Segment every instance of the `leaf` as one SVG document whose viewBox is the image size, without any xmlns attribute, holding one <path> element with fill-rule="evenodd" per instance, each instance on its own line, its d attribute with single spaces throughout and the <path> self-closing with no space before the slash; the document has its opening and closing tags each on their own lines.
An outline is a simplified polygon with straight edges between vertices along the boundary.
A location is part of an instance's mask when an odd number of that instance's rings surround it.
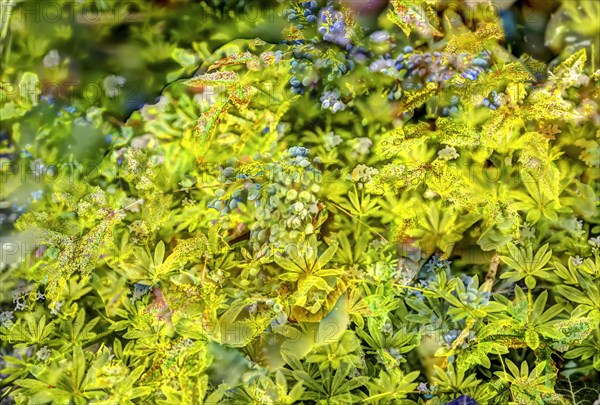
<svg viewBox="0 0 600 405">
<path fill-rule="evenodd" d="M 327 263 L 329 263 L 334 256 L 337 251 L 338 247 L 337 244 L 336 244 L 327 248 L 325 252 L 319 256 L 314 268 L 316 269 L 320 269 L 324 268 Z"/>
<path fill-rule="evenodd" d="M 74 387 L 78 388 L 78 389 L 82 388 L 82 383 L 85 376 L 86 368 L 86 362 L 84 352 L 80 346 L 76 345 L 73 349 L 72 359 L 73 363 L 73 377 Z"/>
<path fill-rule="evenodd" d="M 158 266 L 162 264 L 164 259 L 165 251 L 165 245 L 163 241 L 161 240 L 156 246 L 155 248 L 153 260 L 155 266 Z"/>
<path fill-rule="evenodd" d="M 255 55 L 247 51 L 242 53 L 234 53 L 212 64 L 208 69 L 209 71 L 221 68 L 227 66 L 251 63 L 254 62 L 259 62 L 259 58 Z"/>
<path fill-rule="evenodd" d="M 534 289 L 536 285 L 536 278 L 530 275 L 525 277 L 525 282 L 526 286 L 530 289 Z"/>
<path fill-rule="evenodd" d="M 299 273 L 303 271 L 303 270 L 300 266 L 289 260 L 280 255 L 275 255 L 275 263 L 281 267 L 285 270 L 294 273 Z"/>
<path fill-rule="evenodd" d="M 583 292 L 572 287 L 564 285 L 558 285 L 556 288 L 557 292 L 569 300 L 578 303 L 587 305 L 594 306 L 593 302 L 582 293 Z"/>
<path fill-rule="evenodd" d="M 197 66 L 199 62 L 199 57 L 193 51 L 177 48 L 172 51 L 171 57 L 178 63 L 182 66 L 186 68 Z"/>
<path fill-rule="evenodd" d="M 193 238 L 179 241 L 176 247 L 163 263 L 158 266 L 155 271 L 158 277 L 163 276 L 175 268 L 175 266 L 186 262 L 194 258 L 199 258 L 208 250 L 208 240 L 204 235 L 200 234 Z"/>
<path fill-rule="evenodd" d="M 49 216 L 30 215 L 21 217 L 21 225 L 27 222 L 31 224 L 31 228 L 37 228 L 41 233 L 38 243 L 57 248 L 61 251 L 55 260 L 51 261 L 44 269 L 47 279 L 45 293 L 47 298 L 53 302 L 57 301 L 67 286 L 66 280 L 78 271 L 83 278 L 93 271 L 104 246 L 109 243 L 112 236 L 112 230 L 122 219 L 122 213 L 112 211 L 96 225 L 80 237 L 69 236 L 53 230 L 44 228 L 43 226 L 57 226 L 49 222 L 43 223 L 44 219 L 48 220 Z"/>
<path fill-rule="evenodd" d="M 475 32 L 467 32 L 453 35 L 449 41 L 445 51 L 455 55 L 462 53 L 477 54 L 485 48 L 487 42 L 491 41 L 495 42 L 504 39 L 504 31 L 501 25 L 493 21 L 481 22 Z"/>
<path fill-rule="evenodd" d="M 430 82 L 426 84 L 425 88 L 416 91 L 406 92 L 404 94 L 400 108 L 404 112 L 409 112 L 419 107 L 424 104 L 431 95 L 435 93 L 437 86 L 434 82 Z"/>
<path fill-rule="evenodd" d="M 38 104 L 38 98 L 41 93 L 40 82 L 38 77 L 35 73 L 29 72 L 25 72 L 22 76 L 21 80 L 19 84 L 19 94 L 23 95 L 27 102 L 34 106 Z"/>
<path fill-rule="evenodd" d="M 393 8 L 389 10 L 388 15 L 391 21 L 398 25 L 407 37 L 414 30 L 423 35 L 428 37 L 435 36 L 442 36 L 443 34 L 435 27 L 439 25 L 437 14 L 432 6 L 423 1 L 407 0 L 392 0 L 391 4 Z"/>
<path fill-rule="evenodd" d="M 197 145 L 199 150 L 198 155 L 202 156 L 207 152 L 218 123 L 223 114 L 229 109 L 229 105 L 226 101 L 225 103 L 215 105 L 208 111 L 202 114 L 198 120 L 195 131 L 195 137 L 198 141 Z"/>
<path fill-rule="evenodd" d="M 377 152 L 382 153 L 387 158 L 391 158 L 396 156 L 405 151 L 415 150 L 420 146 L 426 143 L 426 137 L 417 135 L 416 137 L 412 137 L 409 133 L 405 132 L 404 128 L 400 127 L 382 135 L 381 140 L 377 143 L 376 148 Z"/>
<path fill-rule="evenodd" d="M 539 335 L 533 330 L 529 329 L 525 331 L 525 341 L 529 347 L 533 350 L 535 350 L 539 347 L 540 343 Z"/>
<path fill-rule="evenodd" d="M 451 146 L 472 148 L 478 146 L 480 142 L 480 133 L 468 121 L 463 122 L 453 118 L 445 117 L 441 117 L 436 120 L 437 133 L 441 143 Z"/>
<path fill-rule="evenodd" d="M 564 338 L 565 336 L 557 329 L 556 324 L 552 323 L 553 324 L 538 326 L 535 328 L 536 332 L 537 332 L 545 337 L 549 338 L 553 340 L 559 340 Z"/>
<path fill-rule="evenodd" d="M 231 86 L 240 81 L 236 72 L 230 71 L 219 71 L 221 72 L 207 73 L 202 75 L 196 76 L 190 79 L 185 80 L 183 83 L 188 86 L 193 87 L 216 86 L 222 85 Z"/>
<path fill-rule="evenodd" d="M 585 48 L 582 48 L 569 57 L 561 63 L 555 68 L 553 73 L 557 76 L 563 79 L 571 76 L 570 72 L 575 72 L 579 74 L 583 72 L 587 58 L 587 53 Z"/>
<path fill-rule="evenodd" d="M 512 105 L 517 105 L 522 103 L 527 95 L 525 87 L 522 83 L 512 83 L 507 86 L 506 92 Z"/>
<path fill-rule="evenodd" d="M 230 98 L 232 102 L 239 110 L 243 110 L 247 108 L 249 104 L 253 97 L 257 94 L 258 90 L 254 86 L 248 85 L 243 85 L 239 84 L 230 91 Z"/>
</svg>

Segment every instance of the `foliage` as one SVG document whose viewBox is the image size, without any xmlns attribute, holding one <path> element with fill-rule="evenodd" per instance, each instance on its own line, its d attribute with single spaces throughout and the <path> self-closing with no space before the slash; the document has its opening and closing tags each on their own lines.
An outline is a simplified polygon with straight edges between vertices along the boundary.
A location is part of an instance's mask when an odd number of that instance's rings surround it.
<svg viewBox="0 0 600 405">
<path fill-rule="evenodd" d="M 550 63 L 512 54 L 501 19 L 477 2 L 392 1 L 389 8 L 365 21 L 352 2 L 264 2 L 256 9 L 247 1 L 57 2 L 79 17 L 35 25 L 26 12 L 35 2 L 19 1 L 3 7 L 2 57 L 8 68 L 2 72 L 2 221 L 10 246 L 3 249 L 0 301 L 1 394 L 6 403 L 189 404 L 353 404 L 579 404 L 598 393 L 578 387 L 598 380 L 600 371 L 600 226 L 597 192 L 600 180 L 597 27 L 568 28 L 583 39 Z M 585 21 L 575 3 L 595 17 L 600 13 L 589 1 L 563 3 L 559 11 L 569 23 Z M 125 56 L 98 58 L 86 47 L 92 40 Z M 126 15 L 136 21 L 126 32 L 128 47 L 114 43 Z M 95 25 L 83 18 L 89 6 L 104 23 Z M 63 87 L 80 70 L 82 79 L 65 94 Z M 138 56 L 137 64 L 123 63 L 133 48 Z M 91 84 L 102 89 L 102 96 L 88 97 Z M 32 29 L 49 35 L 27 35 Z M 563 40 L 554 36 L 552 49 Z"/>
</svg>

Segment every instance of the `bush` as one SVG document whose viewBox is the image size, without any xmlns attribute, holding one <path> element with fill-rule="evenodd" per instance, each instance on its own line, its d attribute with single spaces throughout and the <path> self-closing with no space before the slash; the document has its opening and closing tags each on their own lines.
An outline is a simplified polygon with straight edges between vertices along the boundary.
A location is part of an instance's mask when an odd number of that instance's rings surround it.
<svg viewBox="0 0 600 405">
<path fill-rule="evenodd" d="M 561 55 L 549 63 L 525 54 L 515 57 L 507 43 L 506 10 L 492 14 L 485 5 L 395 1 L 384 11 L 330 2 L 260 3 L 217 1 L 207 2 L 55 3 L 79 17 L 36 26 L 28 1 L 6 6 L 11 21 L 1 33 L 6 41 L 1 114 L 5 137 L 3 159 L 4 241 L 0 325 L 4 401 L 22 404 L 54 403 L 407 404 L 543 404 L 592 403 L 600 365 L 600 233 L 597 192 L 600 176 L 597 51 L 598 5 L 591 2 L 564 2 L 549 25 L 550 51 Z M 86 6 L 111 18 L 106 24 L 85 24 Z M 58 33 L 46 39 L 26 36 L 27 25 Z M 566 31 L 574 35 L 567 50 L 555 33 Z M 99 44 L 80 55 L 75 51 L 95 40 Z M 125 25 L 120 11 L 140 25 Z"/>
</svg>

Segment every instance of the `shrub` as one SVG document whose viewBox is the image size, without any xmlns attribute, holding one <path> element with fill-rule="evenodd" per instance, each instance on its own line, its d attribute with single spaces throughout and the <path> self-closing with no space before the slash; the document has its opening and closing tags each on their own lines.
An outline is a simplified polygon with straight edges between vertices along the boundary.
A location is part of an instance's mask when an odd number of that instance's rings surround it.
<svg viewBox="0 0 600 405">
<path fill-rule="evenodd" d="M 282 26 L 282 38 L 240 39 L 253 25 L 234 16 L 249 5 L 224 2 L 182 3 L 191 12 L 211 17 L 201 29 L 173 10 L 161 21 L 171 34 L 156 34 L 152 12 L 164 6 L 133 2 L 146 24 L 130 34 L 144 56 L 137 72 L 149 94 L 166 84 L 155 103 L 132 109 L 120 97 L 130 81 L 106 63 L 96 70 L 84 56 L 71 55 L 89 72 L 69 96 L 48 91 L 47 81 L 63 81 L 72 73 L 60 50 L 49 48 L 33 56 L 46 67 L 35 72 L 24 35 L 13 18 L 15 53 L 4 79 L 20 86 L 3 86 L 2 124 L 11 137 L 5 148 L 13 154 L 3 167 L 4 195 L 18 229 L 10 237 L 3 262 L 0 323 L 5 399 L 19 403 L 194 403 L 561 404 L 595 399 L 593 392 L 576 391 L 577 383 L 597 379 L 600 368 L 600 247 L 597 187 L 600 178 L 597 49 L 591 40 L 598 29 L 582 32 L 569 24 L 584 17 L 567 1 L 559 12 L 569 17 L 559 25 L 584 38 L 578 47 L 555 63 L 547 64 L 527 55 L 515 56 L 505 46 L 505 31 L 498 16 L 482 5 L 459 9 L 448 3 L 396 1 L 370 23 L 360 21 L 355 10 L 339 3 L 301 2 L 263 4 L 262 32 Z M 107 28 L 87 28 L 86 35 L 68 40 L 84 44 L 98 29 L 100 41 L 112 42 Z M 103 89 L 103 97 L 91 100 L 84 91 L 91 81 Z M 598 7 L 582 1 L 586 13 L 598 13 Z M 209 34 L 220 24 L 225 26 L 222 36 Z"/>
</svg>

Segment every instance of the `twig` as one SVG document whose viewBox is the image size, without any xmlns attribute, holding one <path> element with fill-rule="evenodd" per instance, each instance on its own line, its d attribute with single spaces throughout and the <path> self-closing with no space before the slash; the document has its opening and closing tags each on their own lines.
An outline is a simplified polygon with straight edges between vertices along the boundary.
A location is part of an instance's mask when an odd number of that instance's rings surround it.
<svg viewBox="0 0 600 405">
<path fill-rule="evenodd" d="M 498 267 L 500 263 L 500 260 L 498 255 L 496 252 L 492 258 L 489 269 L 486 275 L 486 277 L 484 291 L 489 292 L 491 292 L 493 284 L 495 280 L 497 272 Z"/>
</svg>

